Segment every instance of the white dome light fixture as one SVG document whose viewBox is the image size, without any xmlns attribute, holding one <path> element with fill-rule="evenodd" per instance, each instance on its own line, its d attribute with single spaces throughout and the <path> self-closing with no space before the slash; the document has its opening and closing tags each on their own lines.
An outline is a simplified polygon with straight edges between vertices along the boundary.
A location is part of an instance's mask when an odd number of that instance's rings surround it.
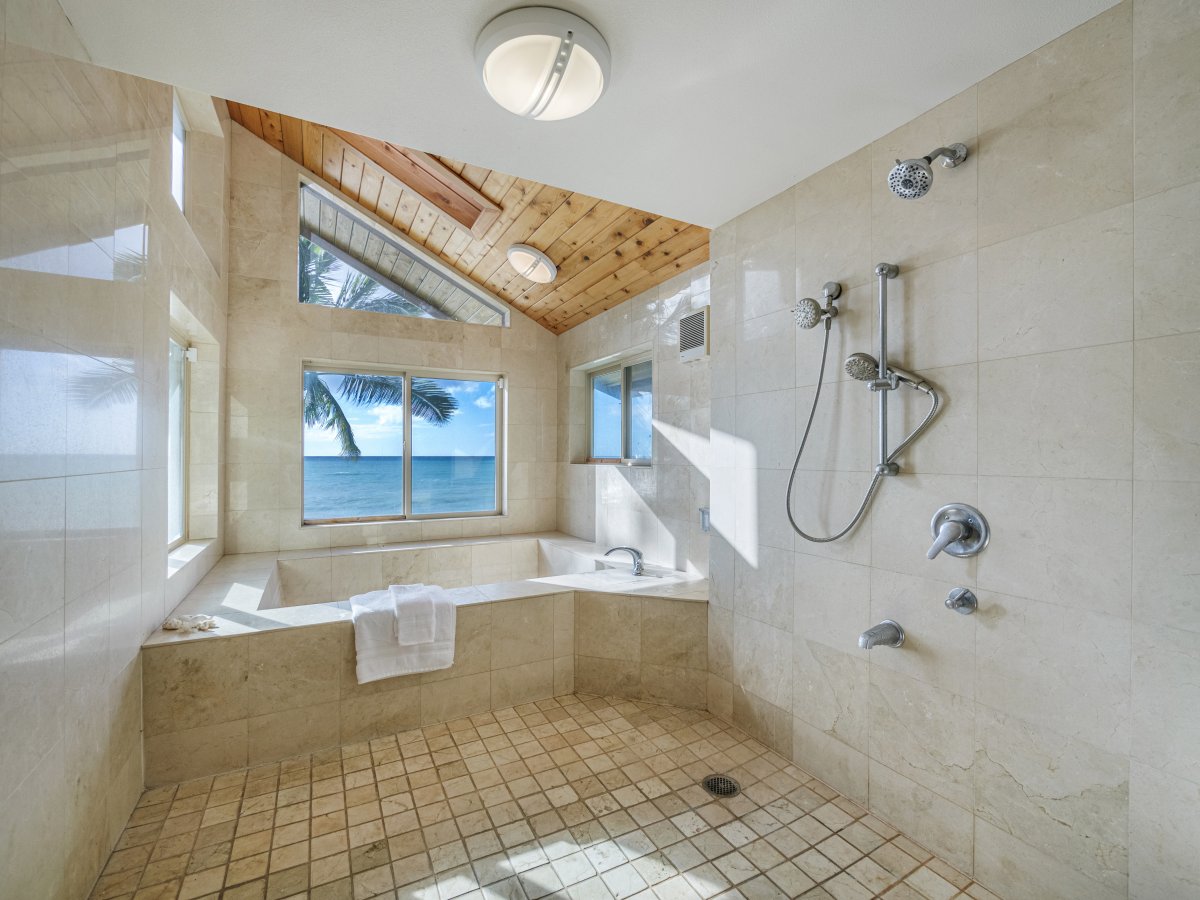
<svg viewBox="0 0 1200 900">
<path fill-rule="evenodd" d="M 503 13 L 488 23 L 478 37 L 475 52 L 486 90 L 499 105 L 517 115 L 542 121 L 566 119 L 586 111 L 601 97 L 609 82 L 611 58 L 605 39 L 590 23 L 572 13 L 549 7 L 523 7 Z"/>
<path fill-rule="evenodd" d="M 507 251 L 507 257 L 509 262 L 519 275 L 534 282 L 543 284 L 553 282 L 557 276 L 557 268 L 547 255 L 534 247 L 524 244 L 518 243 L 510 246 Z"/>
</svg>

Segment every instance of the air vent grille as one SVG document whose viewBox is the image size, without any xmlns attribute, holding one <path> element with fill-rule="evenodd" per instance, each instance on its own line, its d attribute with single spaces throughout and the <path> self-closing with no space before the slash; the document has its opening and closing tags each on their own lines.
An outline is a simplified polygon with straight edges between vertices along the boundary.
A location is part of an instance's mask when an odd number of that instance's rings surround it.
<svg viewBox="0 0 1200 900">
<path fill-rule="evenodd" d="M 679 348 L 681 361 L 688 361 L 701 358 L 707 354 L 708 334 L 708 307 L 680 318 L 679 331 Z"/>
</svg>

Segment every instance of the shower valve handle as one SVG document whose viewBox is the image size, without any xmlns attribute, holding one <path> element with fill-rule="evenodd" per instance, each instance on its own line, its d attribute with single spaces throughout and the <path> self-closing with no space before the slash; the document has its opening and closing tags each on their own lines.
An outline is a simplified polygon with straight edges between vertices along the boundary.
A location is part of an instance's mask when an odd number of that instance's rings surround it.
<svg viewBox="0 0 1200 900">
<path fill-rule="evenodd" d="M 927 559 L 933 559 L 950 545 L 962 539 L 967 532 L 966 527 L 960 522 L 948 520 L 942 523 L 936 535 L 935 540 L 927 554 Z"/>
</svg>

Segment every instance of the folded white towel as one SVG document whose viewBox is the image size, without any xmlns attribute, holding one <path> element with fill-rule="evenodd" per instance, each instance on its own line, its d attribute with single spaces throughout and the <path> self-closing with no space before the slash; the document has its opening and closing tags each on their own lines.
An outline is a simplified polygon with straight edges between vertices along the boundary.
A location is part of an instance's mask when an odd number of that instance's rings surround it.
<svg viewBox="0 0 1200 900">
<path fill-rule="evenodd" d="M 359 684 L 390 677 L 447 668 L 453 664 L 456 621 L 456 608 L 453 598 L 440 587 L 431 585 L 405 585 L 350 598 L 357 656 L 356 674 Z"/>
<path fill-rule="evenodd" d="M 391 585 L 388 590 L 393 600 L 396 613 L 396 626 L 398 642 L 402 647 L 429 643 L 435 639 L 435 626 L 434 593 L 430 588 L 422 584 Z"/>
</svg>

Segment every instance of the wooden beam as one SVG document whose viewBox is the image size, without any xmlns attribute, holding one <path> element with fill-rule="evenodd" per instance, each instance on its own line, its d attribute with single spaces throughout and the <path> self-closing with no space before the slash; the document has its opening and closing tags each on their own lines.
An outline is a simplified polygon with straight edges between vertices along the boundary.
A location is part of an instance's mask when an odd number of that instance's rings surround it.
<svg viewBox="0 0 1200 900">
<path fill-rule="evenodd" d="M 330 128 L 331 132 L 356 151 L 410 188 L 475 236 L 482 237 L 497 219 L 501 211 L 497 205 L 448 168 L 427 153 L 393 145 L 384 141 Z"/>
</svg>

